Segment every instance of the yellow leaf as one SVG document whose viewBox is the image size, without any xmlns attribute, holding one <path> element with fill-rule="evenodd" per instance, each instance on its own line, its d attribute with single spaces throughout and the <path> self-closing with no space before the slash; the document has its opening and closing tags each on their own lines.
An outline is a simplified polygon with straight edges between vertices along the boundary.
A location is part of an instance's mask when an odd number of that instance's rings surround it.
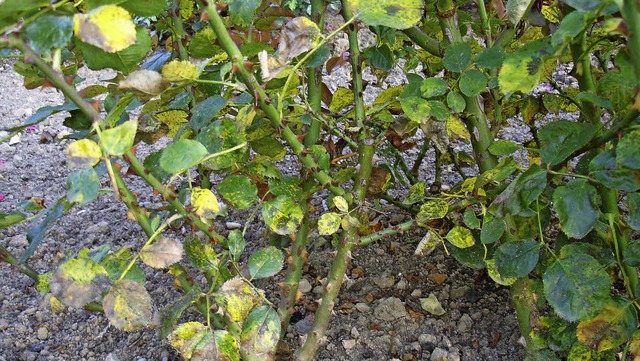
<svg viewBox="0 0 640 361">
<path fill-rule="evenodd" d="M 447 120 L 447 131 L 449 138 L 456 139 L 456 138 L 461 139 L 465 141 L 470 141 L 470 134 L 463 122 L 458 118 L 454 116 L 450 116 Z"/>
<path fill-rule="evenodd" d="M 197 188 L 193 188 L 191 195 L 191 202 L 194 209 L 195 214 L 201 217 L 208 218 L 214 218 L 215 216 L 220 210 L 217 198 L 215 196 L 211 190 L 207 189 Z"/>
<path fill-rule="evenodd" d="M 99 162 L 102 155 L 101 149 L 97 143 L 92 140 L 86 139 L 82 139 L 70 144 L 67 149 L 67 156 L 69 165 L 78 168 L 86 168 L 94 166 Z"/>
<path fill-rule="evenodd" d="M 188 123 L 188 115 L 185 111 L 179 110 L 171 110 L 156 114 L 158 119 L 162 123 L 167 125 L 169 129 L 167 136 L 172 139 L 177 133 L 184 123 Z"/>
<path fill-rule="evenodd" d="M 175 60 L 163 66 L 162 71 L 162 76 L 165 81 L 172 82 L 176 82 L 189 81 L 197 79 L 199 74 L 198 68 L 193 64 L 187 60 L 179 61 L 180 60 Z"/>
<path fill-rule="evenodd" d="M 109 53 L 114 53 L 125 49 L 136 42 L 136 29 L 129 13 L 124 9 L 115 5 L 106 5 L 97 8 L 86 14 L 76 14 L 74 17 L 74 33 L 77 38 L 84 42 L 100 48 Z"/>
<path fill-rule="evenodd" d="M 156 71 L 145 69 L 144 69 L 131 72 L 126 78 L 119 82 L 119 89 L 130 90 L 141 100 L 146 101 L 162 93 L 167 88 L 168 84 L 164 82 L 162 76 Z"/>
</svg>

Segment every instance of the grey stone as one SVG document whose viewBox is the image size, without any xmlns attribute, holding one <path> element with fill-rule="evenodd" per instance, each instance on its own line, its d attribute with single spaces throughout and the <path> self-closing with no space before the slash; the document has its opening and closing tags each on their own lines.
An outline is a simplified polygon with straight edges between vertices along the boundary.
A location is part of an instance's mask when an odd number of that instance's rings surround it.
<svg viewBox="0 0 640 361">
<path fill-rule="evenodd" d="M 467 332 L 471 329 L 473 325 L 473 321 L 469 315 L 465 313 L 465 315 L 464 313 L 458 322 L 457 329 L 458 333 L 463 333 Z"/>
<path fill-rule="evenodd" d="M 37 331 L 37 336 L 39 340 L 47 340 L 49 337 L 49 331 L 47 327 L 39 327 Z"/>
<path fill-rule="evenodd" d="M 436 336 L 431 334 L 420 334 L 418 338 L 418 342 L 422 345 L 433 345 L 437 344 L 438 340 Z"/>
<path fill-rule="evenodd" d="M 396 287 L 399 290 L 403 290 L 407 289 L 408 285 L 406 281 L 403 279 L 401 279 L 401 280 L 397 282 Z"/>
<path fill-rule="evenodd" d="M 407 312 L 404 305 L 401 300 L 395 297 L 391 297 L 384 299 L 380 300 L 378 306 L 374 309 L 374 313 L 377 318 L 383 321 L 392 321 L 400 318 L 404 318 L 408 316 Z"/>
<path fill-rule="evenodd" d="M 385 289 L 390 288 L 394 285 L 395 281 L 393 277 L 381 276 L 383 277 L 377 277 L 373 278 L 373 280 L 374 284 L 380 288 Z"/>
<path fill-rule="evenodd" d="M 299 291 L 303 293 L 307 293 L 311 291 L 312 289 L 312 287 L 308 280 L 302 278 L 299 283 Z"/>
<path fill-rule="evenodd" d="M 357 310 L 362 313 L 367 313 L 371 311 L 371 307 L 368 304 L 360 302 L 361 303 L 356 303 L 355 306 L 356 310 Z"/>
<path fill-rule="evenodd" d="M 436 347 L 431 354 L 430 361 L 447 361 L 448 359 L 448 352 L 445 350 L 438 347 Z"/>
</svg>

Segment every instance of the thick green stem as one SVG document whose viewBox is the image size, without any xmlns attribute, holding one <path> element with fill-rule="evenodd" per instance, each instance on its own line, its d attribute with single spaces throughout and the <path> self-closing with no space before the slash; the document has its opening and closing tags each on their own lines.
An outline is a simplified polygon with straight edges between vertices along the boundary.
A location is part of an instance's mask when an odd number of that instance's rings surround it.
<svg viewBox="0 0 640 361">
<path fill-rule="evenodd" d="M 481 19 L 484 35 L 485 35 L 486 47 L 489 48 L 492 46 L 493 42 L 492 34 L 489 19 L 486 10 L 485 0 L 477 0 L 478 13 Z"/>
<path fill-rule="evenodd" d="M 322 66 L 308 68 L 308 101 L 311 108 L 314 112 L 318 112 L 321 110 L 322 88 Z M 324 23 L 325 7 L 324 0 L 311 0 L 311 19 L 316 23 L 322 32 L 324 29 Z M 304 145 L 307 147 L 314 145 L 319 137 L 321 128 L 321 123 L 316 117 L 312 117 L 311 123 L 304 138 Z"/>
<path fill-rule="evenodd" d="M 444 49 L 441 46 L 440 42 L 436 39 L 432 37 L 425 33 L 416 26 L 403 30 L 403 31 L 414 43 L 418 45 L 426 51 L 435 56 L 442 57 L 444 53 Z"/>
<path fill-rule="evenodd" d="M 0 261 L 4 261 L 14 266 L 22 273 L 33 279 L 33 280 L 37 282 L 39 276 L 38 272 L 31 268 L 31 267 L 24 263 L 21 264 L 15 256 L 4 247 L 0 245 Z"/>
<path fill-rule="evenodd" d="M 354 94 L 354 105 L 356 125 L 359 129 L 359 140 L 368 138 L 368 132 L 364 126 L 365 110 L 363 95 L 362 63 L 360 57 L 361 56 L 358 44 L 358 28 L 357 23 L 354 22 L 349 25 L 347 32 L 349 41 L 350 59 L 352 74 L 352 90 Z M 354 15 L 347 0 L 342 0 L 342 14 L 345 19 L 350 19 L 354 17 Z"/>
<path fill-rule="evenodd" d="M 539 312 L 534 300 L 538 297 L 533 291 L 528 277 L 522 277 L 511 286 L 511 297 L 516 312 L 517 318 L 521 333 L 525 340 L 525 348 L 527 349 L 527 353 L 531 356 L 535 354 L 539 347 L 534 342 L 531 336 L 533 331 L 538 323 Z"/>
<path fill-rule="evenodd" d="M 319 183 L 326 187 L 333 193 L 337 195 L 344 195 L 344 190 L 333 183 L 328 174 L 324 172 L 306 151 L 303 145 L 298 139 L 295 133 L 284 123 L 278 111 L 274 106 L 270 104 L 268 96 L 251 72 L 245 68 L 243 56 L 239 49 L 230 36 L 227 30 L 224 22 L 216 10 L 214 2 L 207 2 L 206 10 L 210 18 L 210 25 L 217 37 L 220 44 L 233 62 L 234 68 L 247 88 L 254 96 L 257 102 L 273 126 L 281 131 L 281 135 L 301 161 L 305 168 L 311 170 L 314 177 Z"/>
<path fill-rule="evenodd" d="M 631 59 L 640 59 L 640 19 L 639 6 L 637 0 L 624 0 L 623 6 L 621 10 L 625 25 L 629 30 L 628 43 L 631 53 Z M 640 62 L 634 60 L 633 65 L 635 68 L 637 87 L 640 88 Z"/>
<path fill-rule="evenodd" d="M 466 103 L 465 117 L 464 122 L 472 137 L 472 145 L 477 163 L 479 167 L 480 173 L 493 169 L 497 164 L 497 158 L 489 152 L 489 147 L 493 141 L 493 135 L 488 125 L 486 115 L 480 106 L 478 97 L 465 97 Z"/>
<path fill-rule="evenodd" d="M 587 49 L 587 35 L 584 31 L 580 36 L 576 37 L 570 46 L 572 58 L 574 65 L 572 73 L 578 81 L 580 90 L 588 93 L 595 94 L 596 90 L 596 87 L 591 67 L 591 56 Z M 580 102 L 581 116 L 593 124 L 598 125 L 600 124 L 600 113 L 597 106 L 594 103 L 586 101 Z"/>
</svg>

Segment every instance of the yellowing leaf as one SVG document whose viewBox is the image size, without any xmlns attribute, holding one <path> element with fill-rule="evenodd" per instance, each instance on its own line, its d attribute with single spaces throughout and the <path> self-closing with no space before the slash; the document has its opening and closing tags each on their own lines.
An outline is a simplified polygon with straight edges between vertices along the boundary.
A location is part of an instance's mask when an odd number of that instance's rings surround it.
<svg viewBox="0 0 640 361">
<path fill-rule="evenodd" d="M 141 260 L 146 264 L 154 268 L 165 268 L 170 266 L 175 263 L 179 262 L 182 258 L 183 250 L 182 244 L 176 240 L 162 237 L 149 246 L 143 248 L 140 253 Z"/>
<path fill-rule="evenodd" d="M 170 110 L 163 112 L 156 115 L 157 119 L 162 123 L 168 126 L 169 130 L 166 137 L 173 138 L 184 124 L 188 122 L 188 113 L 184 111 L 180 110 Z"/>
<path fill-rule="evenodd" d="M 517 280 L 517 278 L 509 278 L 501 276 L 496 267 L 494 259 L 486 259 L 485 262 L 489 276 L 497 283 L 501 285 L 508 286 L 513 285 Z"/>
<path fill-rule="evenodd" d="M 86 168 L 91 167 L 98 163 L 102 154 L 100 147 L 97 143 L 89 139 L 81 139 L 69 145 L 67 149 L 68 165 L 78 168 Z"/>
<path fill-rule="evenodd" d="M 264 51 L 259 52 L 258 56 L 260 64 L 262 80 L 266 82 L 277 77 L 288 65 L 283 61 L 278 58 L 268 55 L 266 51 L 262 50 Z"/>
<path fill-rule="evenodd" d="M 305 17 L 296 17 L 285 24 L 281 33 L 281 37 L 278 49 L 278 53 L 279 57 L 285 60 L 291 59 L 316 47 L 322 38 L 321 32 L 317 25 L 311 20 Z"/>
<path fill-rule="evenodd" d="M 84 42 L 102 49 L 110 53 L 114 53 L 125 49 L 136 42 L 136 34 L 135 25 L 132 20 L 130 14 L 124 9 L 115 5 L 106 5 L 97 8 L 86 14 L 76 14 L 74 17 L 74 33 L 77 38 Z"/>
<path fill-rule="evenodd" d="M 130 332 L 139 330 L 148 325 L 152 318 L 153 314 L 153 310 L 151 298 L 149 294 L 143 286 L 132 280 L 124 279 L 114 284 L 103 300 L 103 305 L 106 316 L 112 325 L 121 330 Z"/>
<path fill-rule="evenodd" d="M 471 139 L 470 134 L 463 122 L 458 118 L 452 115 L 447 120 L 446 125 L 448 136 L 453 139 L 457 138 L 468 142 Z"/>
<path fill-rule="evenodd" d="M 216 197 L 211 190 L 207 189 L 197 188 L 193 188 L 191 194 L 191 202 L 194 209 L 195 214 L 201 217 L 206 218 L 214 218 L 220 210 L 217 198 Z"/>
<path fill-rule="evenodd" d="M 475 243 L 473 236 L 468 228 L 461 226 L 454 226 L 445 237 L 450 243 L 456 247 L 461 248 L 467 248 L 473 246 Z"/>
<path fill-rule="evenodd" d="M 322 215 L 318 222 L 318 231 L 320 235 L 330 235 L 336 233 L 340 227 L 341 219 L 340 215 L 334 212 L 330 212 Z"/>
<path fill-rule="evenodd" d="M 261 298 L 253 291 L 251 287 L 244 282 L 240 277 L 236 277 L 225 282 L 220 288 L 216 294 L 215 298 L 217 303 L 221 305 L 229 315 L 233 321 L 237 321 L 244 320 L 249 313 L 253 308 L 261 303 Z"/>
<path fill-rule="evenodd" d="M 199 74 L 198 68 L 193 64 L 187 60 L 179 61 L 180 60 L 175 60 L 163 66 L 162 71 L 162 76 L 165 81 L 172 82 L 178 82 L 189 81 L 194 80 L 198 78 Z"/>
</svg>

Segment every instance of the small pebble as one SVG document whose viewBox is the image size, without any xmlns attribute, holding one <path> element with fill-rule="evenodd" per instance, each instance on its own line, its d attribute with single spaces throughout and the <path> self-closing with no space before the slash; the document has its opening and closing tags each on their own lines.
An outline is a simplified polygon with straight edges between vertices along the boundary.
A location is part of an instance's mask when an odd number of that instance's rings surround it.
<svg viewBox="0 0 640 361">
<path fill-rule="evenodd" d="M 226 228 L 230 230 L 239 229 L 242 227 L 242 224 L 241 224 L 237 222 L 226 222 L 225 225 Z"/>
<path fill-rule="evenodd" d="M 356 340 L 354 339 L 347 339 L 349 340 L 344 340 L 342 341 L 343 347 L 347 350 L 349 350 L 355 347 L 356 343 Z"/>
<path fill-rule="evenodd" d="M 47 340 L 49 337 L 49 332 L 47 328 L 48 327 L 39 327 L 37 331 L 37 335 L 38 339 L 43 340 Z"/>
<path fill-rule="evenodd" d="M 430 361 L 447 361 L 448 357 L 448 352 L 445 350 L 438 347 L 436 347 L 431 354 Z"/>
<path fill-rule="evenodd" d="M 298 287 L 300 292 L 305 293 L 307 293 L 311 291 L 312 289 L 312 287 L 308 280 L 302 278 L 299 283 L 299 285 Z"/>
<path fill-rule="evenodd" d="M 356 310 L 357 310 L 362 313 L 367 313 L 371 311 L 371 307 L 365 303 L 361 303 L 363 302 L 359 303 L 356 303 L 355 306 Z"/>
</svg>

